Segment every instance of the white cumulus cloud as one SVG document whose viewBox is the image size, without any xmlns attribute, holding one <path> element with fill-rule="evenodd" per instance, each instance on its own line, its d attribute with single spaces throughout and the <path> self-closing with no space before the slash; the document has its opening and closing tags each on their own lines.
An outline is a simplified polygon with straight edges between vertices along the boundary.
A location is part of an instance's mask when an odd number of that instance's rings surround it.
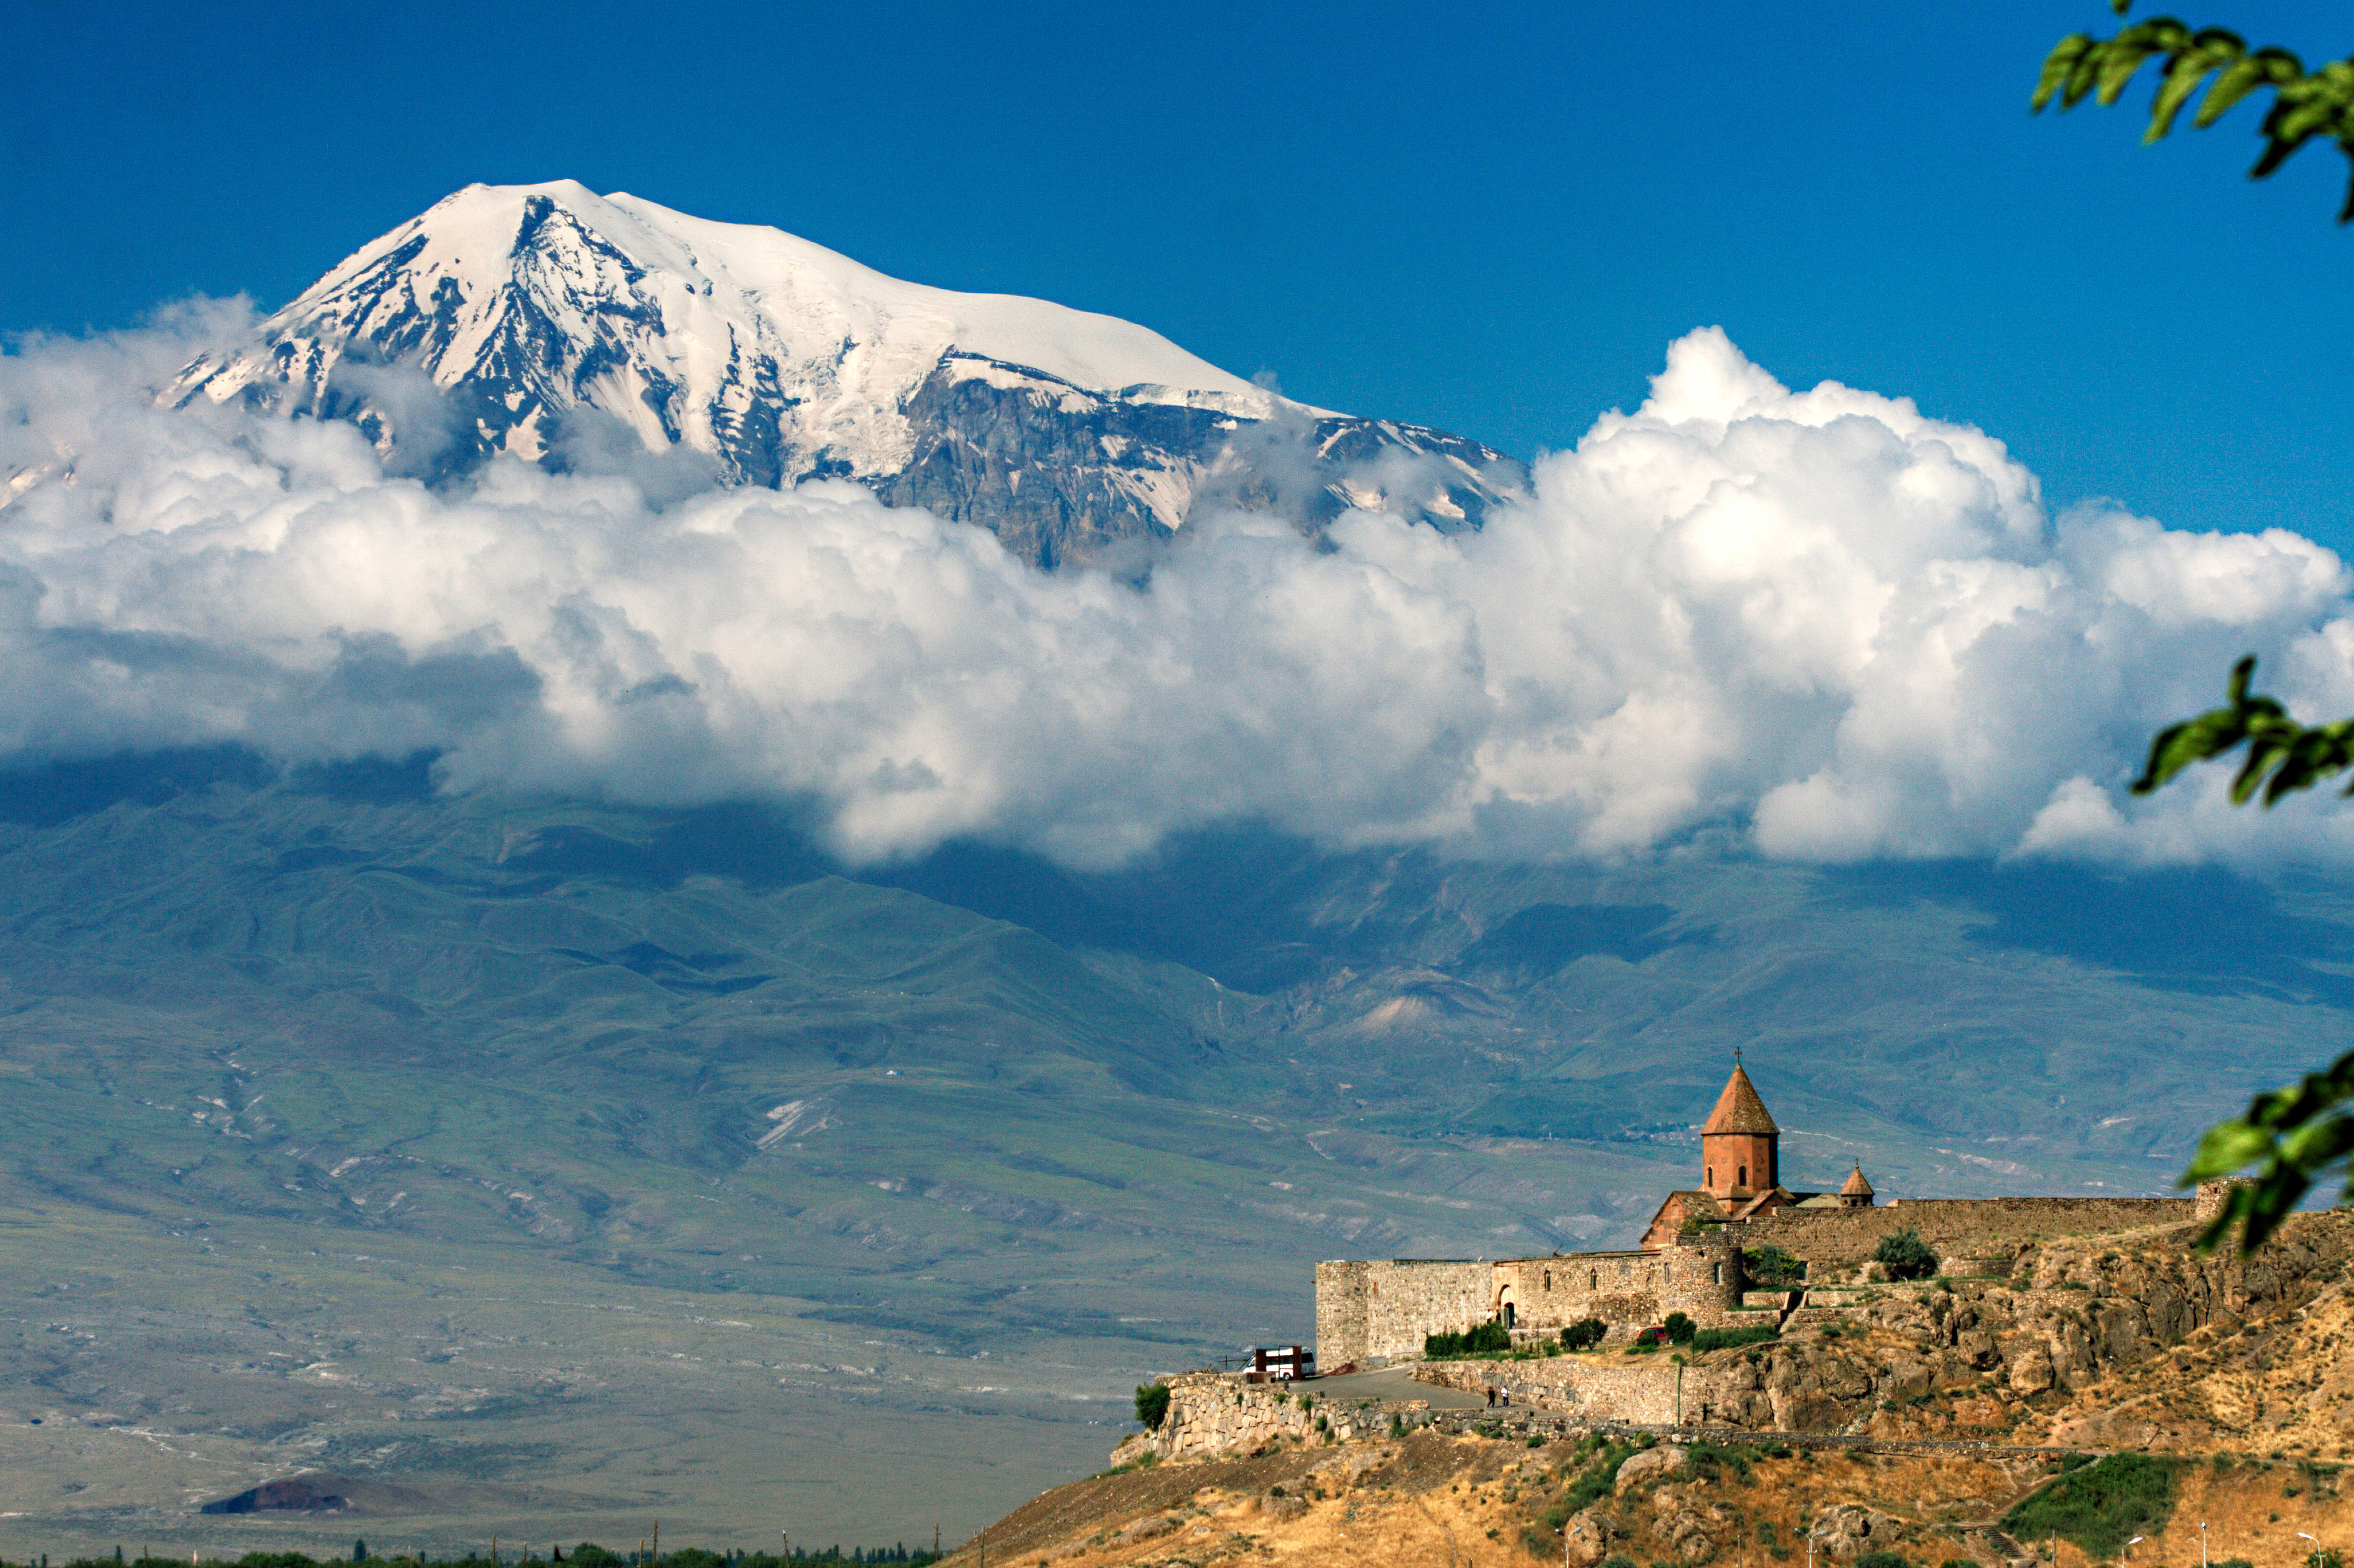
<svg viewBox="0 0 2354 1568">
<path fill-rule="evenodd" d="M 2047 518 L 2033 479 L 1992 437 L 1838 383 L 1790 392 L 1711 328 L 1677 342 L 1646 403 L 1537 464 L 1532 499 L 1455 538 L 1371 513 L 1344 515 L 1320 545 L 1277 515 L 1197 516 L 1140 587 L 1095 573 L 1037 574 L 981 533 L 831 482 L 788 492 L 719 490 L 641 457 L 562 476 L 502 459 L 464 486 L 435 490 L 386 468 L 354 429 L 224 409 L 162 410 L 148 391 L 227 317 L 215 311 L 143 334 L 29 344 L 1 360 L 0 766 L 226 739 L 295 762 L 438 749 L 444 788 L 577 791 L 656 804 L 760 794 L 812 802 L 850 859 L 912 853 L 960 834 L 1019 844 L 1082 866 L 1119 863 L 1182 827 L 1247 817 L 1334 842 L 1434 842 L 1465 853 L 1615 856 L 1711 836 L 1790 859 L 2054 853 L 2129 862 L 2343 854 L 2354 832 L 2306 804 L 2263 818 L 2222 806 L 2212 777 L 2135 802 L 2121 791 L 2156 726 L 2214 702 L 2231 660 L 2258 652 L 2268 685 L 2310 714 L 2354 710 L 2354 630 L 2344 564 L 2296 534 L 2187 535 L 2110 508 Z"/>
</svg>

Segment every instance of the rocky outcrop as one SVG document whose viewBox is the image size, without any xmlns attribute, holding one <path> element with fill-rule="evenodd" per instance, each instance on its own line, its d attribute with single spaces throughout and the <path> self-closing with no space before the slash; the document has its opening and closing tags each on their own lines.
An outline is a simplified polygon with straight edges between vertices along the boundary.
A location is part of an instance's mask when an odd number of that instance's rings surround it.
<svg viewBox="0 0 2354 1568">
<path fill-rule="evenodd" d="M 1162 1459 L 1214 1458 L 1270 1450 L 1287 1444 L 1300 1446 L 1334 1444 L 1386 1429 L 1388 1409 L 1344 1408 L 1320 1401 L 1312 1391 L 1278 1383 L 1248 1383 L 1233 1375 L 1197 1372 L 1165 1379 L 1172 1398 L 1159 1427 L 1131 1436 L 1110 1455 L 1115 1467 L 1151 1457 Z"/>
<path fill-rule="evenodd" d="M 2008 1425 L 2042 1395 L 2073 1396 L 2203 1331 L 2228 1335 L 2313 1298 L 2338 1278 L 2354 1247 L 2354 1216 L 2318 1213 L 2297 1219 L 2252 1260 L 2191 1252 L 2192 1228 L 2070 1244 L 2025 1243 L 2013 1250 L 2005 1277 L 1887 1287 L 1840 1295 L 1842 1306 L 1806 1308 L 1792 1316 L 1778 1341 L 1693 1357 L 1680 1369 L 1667 1354 L 1632 1358 L 1615 1351 L 1531 1361 L 1426 1363 L 1416 1374 L 1426 1382 L 1472 1391 L 1509 1385 L 1515 1404 L 1599 1422 L 1719 1426 L 1819 1435 L 1867 1430 L 1883 1413 L 1902 1413 L 1963 1391 L 1984 1403 L 1982 1425 Z M 2119 1426 L 2122 1442 L 2141 1440 Z"/>
<path fill-rule="evenodd" d="M 1905 1534 L 1904 1520 L 1861 1504 L 1847 1503 L 1825 1508 L 1808 1532 L 1819 1541 L 1824 1551 L 1835 1561 L 1850 1562 L 1866 1552 L 1894 1551 Z"/>
<path fill-rule="evenodd" d="M 1277 510 L 1304 526 L 1321 526 L 1352 507 L 1393 512 L 1449 533 L 1479 525 L 1489 509 L 1525 483 L 1521 465 L 1481 444 L 1423 427 L 1337 416 L 1248 418 L 1220 407 L 1148 401 L 1088 391 L 1019 366 L 992 366 L 989 376 L 970 374 L 970 355 L 948 355 L 903 408 L 915 439 L 911 457 L 896 473 L 862 478 L 889 504 L 922 506 L 941 516 L 990 527 L 1009 548 L 1042 566 L 1097 558 L 1120 541 L 1166 539 L 1197 504 L 1223 504 L 1254 511 Z"/>
</svg>

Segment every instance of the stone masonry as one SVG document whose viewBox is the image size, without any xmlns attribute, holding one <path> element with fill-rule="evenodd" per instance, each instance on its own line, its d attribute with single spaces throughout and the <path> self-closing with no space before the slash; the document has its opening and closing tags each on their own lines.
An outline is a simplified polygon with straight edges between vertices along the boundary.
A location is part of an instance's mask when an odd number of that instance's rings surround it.
<svg viewBox="0 0 2354 1568">
<path fill-rule="evenodd" d="M 1657 1322 L 1679 1310 L 1705 1326 L 1724 1323 L 1740 1304 L 1741 1278 L 1739 1251 L 1726 1235 L 1706 1234 L 1686 1244 L 1652 1251 L 1572 1254 L 1491 1262 L 1331 1261 L 1316 1266 L 1318 1361 L 1327 1369 L 1368 1359 L 1418 1354 L 1431 1332 L 1458 1332 L 1493 1319 L 1521 1337 L 1556 1335 L 1563 1327 L 1591 1318 L 1618 1330 Z"/>
<path fill-rule="evenodd" d="M 1324 1368 L 1421 1353 L 1426 1337 L 1497 1320 L 1522 1340 L 1550 1336 L 1585 1319 L 1600 1319 L 1615 1340 L 1681 1311 L 1703 1327 L 1757 1320 L 1743 1315 L 1744 1250 L 1774 1246 L 1806 1262 L 1809 1286 L 1861 1279 L 1878 1243 L 1901 1229 L 1916 1231 L 1953 1276 L 2004 1268 L 2021 1243 L 2185 1224 L 2195 1216 L 2191 1200 L 2027 1197 L 1984 1200 L 1902 1200 L 1880 1207 L 1860 1168 L 1838 1193 L 1795 1192 L 1779 1185 L 1778 1130 L 1737 1063 L 1703 1137 L 1702 1186 L 1669 1195 L 1639 1250 L 1483 1260 L 1327 1261 L 1316 1266 L 1318 1360 Z M 2223 1184 L 2199 1194 L 2196 1218 L 2211 1218 L 2229 1194 Z"/>
</svg>

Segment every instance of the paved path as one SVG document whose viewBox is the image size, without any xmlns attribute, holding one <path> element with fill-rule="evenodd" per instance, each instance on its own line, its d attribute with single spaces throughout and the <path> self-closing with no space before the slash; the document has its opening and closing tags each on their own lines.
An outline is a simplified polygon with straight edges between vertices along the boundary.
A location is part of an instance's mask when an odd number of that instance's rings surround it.
<svg viewBox="0 0 2354 1568">
<path fill-rule="evenodd" d="M 1385 1402 L 1425 1400 L 1432 1410 L 1486 1409 L 1485 1397 L 1458 1390 L 1425 1383 L 1412 1378 L 1410 1366 L 1398 1366 L 1316 1379 L 1303 1386 L 1320 1400 L 1342 1401 L 1366 1399 Z"/>
</svg>

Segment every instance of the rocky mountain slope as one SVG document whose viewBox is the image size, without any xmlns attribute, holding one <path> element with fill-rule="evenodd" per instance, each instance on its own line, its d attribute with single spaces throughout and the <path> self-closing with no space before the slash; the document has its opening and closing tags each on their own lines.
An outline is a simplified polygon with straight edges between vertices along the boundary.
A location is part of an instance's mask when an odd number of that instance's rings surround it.
<svg viewBox="0 0 2354 1568">
<path fill-rule="evenodd" d="M 1801 1312 L 1777 1342 L 1701 1355 L 1681 1371 L 1645 1359 L 1682 1386 L 1688 1430 L 1716 1427 L 1714 1444 L 1588 1426 L 1549 1388 L 1570 1365 L 1628 1364 L 1626 1355 L 1430 1364 L 1423 1372 L 1440 1384 L 1510 1382 L 1515 1407 L 1434 1416 L 1412 1401 L 1360 1402 L 1345 1379 L 1285 1391 L 1180 1379 L 1161 1433 L 1119 1450 L 1135 1468 L 1052 1491 L 987 1531 L 995 1551 L 1076 1567 L 1269 1558 L 1296 1563 L 1514 1563 L 1561 1556 L 1575 1563 L 1786 1562 L 1812 1544 L 1833 1563 L 1888 1552 L 1910 1563 L 1988 1568 L 2111 1562 L 2129 1532 L 2145 1536 L 2142 1561 L 2179 1561 L 2197 1553 L 2286 1568 L 2354 1524 L 2342 1496 L 2342 1463 L 2350 1449 L 2348 1264 L 2354 1255 L 2354 1214 L 2306 1215 L 2253 1260 L 2197 1256 L 2187 1228 L 2022 1245 L 2002 1278 L 1880 1287 Z M 2106 1505 L 2024 1506 L 2080 1473 Z M 2089 1469 L 2101 1450 L 2152 1456 L 2137 1471 Z M 1832 1442 L 1782 1442 L 1776 1433 L 1835 1434 Z M 1762 1429 L 1747 1439 L 1720 1430 L 1737 1424 Z"/>
<path fill-rule="evenodd" d="M 1517 1568 L 1567 1558 L 1572 1563 L 1776 1564 L 1851 1563 L 1881 1552 L 1921 1568 L 2078 1568 L 2118 1559 L 2061 1533 L 2025 1542 L 2004 1525 L 2012 1510 L 2067 1480 L 2069 1459 L 2022 1455 L 1914 1454 L 1811 1449 L 1771 1443 L 1698 1447 L 1528 1439 L 1500 1425 L 1492 1435 L 1424 1432 L 1113 1474 L 1055 1489 L 998 1521 L 949 1560 L 965 1568 L 985 1562 L 1090 1568 L 1274 1562 L 1309 1568 L 1358 1564 Z M 2315 1539 L 2338 1543 L 2354 1522 L 2336 1474 L 2262 1458 L 2171 1467 L 2168 1505 L 2135 1549 L 2137 1563 L 2198 1563 L 2203 1534 L 2213 1562 L 2301 1568 Z M 1596 1493 L 1599 1500 L 1567 1515 L 1562 1505 Z"/>
<path fill-rule="evenodd" d="M 1283 508 L 1309 523 L 1353 506 L 1399 511 L 1448 530 L 1476 525 L 1485 508 L 1521 486 L 1521 465 L 1479 443 L 1419 427 L 1352 417 L 1292 402 L 1205 362 L 1138 324 L 1026 298 L 962 293 L 901 281 L 776 228 L 705 221 L 636 197 L 561 181 L 529 186 L 470 186 L 360 249 L 264 322 L 249 343 L 189 366 L 167 396 L 355 420 L 396 465 L 424 475 L 461 471 L 498 451 L 565 468 L 614 460 L 615 449 L 693 455 L 715 481 L 774 486 L 829 476 L 856 480 L 889 501 L 983 524 L 1040 565 L 1098 556 L 1116 540 L 1167 535 L 1205 499 Z"/>
</svg>

